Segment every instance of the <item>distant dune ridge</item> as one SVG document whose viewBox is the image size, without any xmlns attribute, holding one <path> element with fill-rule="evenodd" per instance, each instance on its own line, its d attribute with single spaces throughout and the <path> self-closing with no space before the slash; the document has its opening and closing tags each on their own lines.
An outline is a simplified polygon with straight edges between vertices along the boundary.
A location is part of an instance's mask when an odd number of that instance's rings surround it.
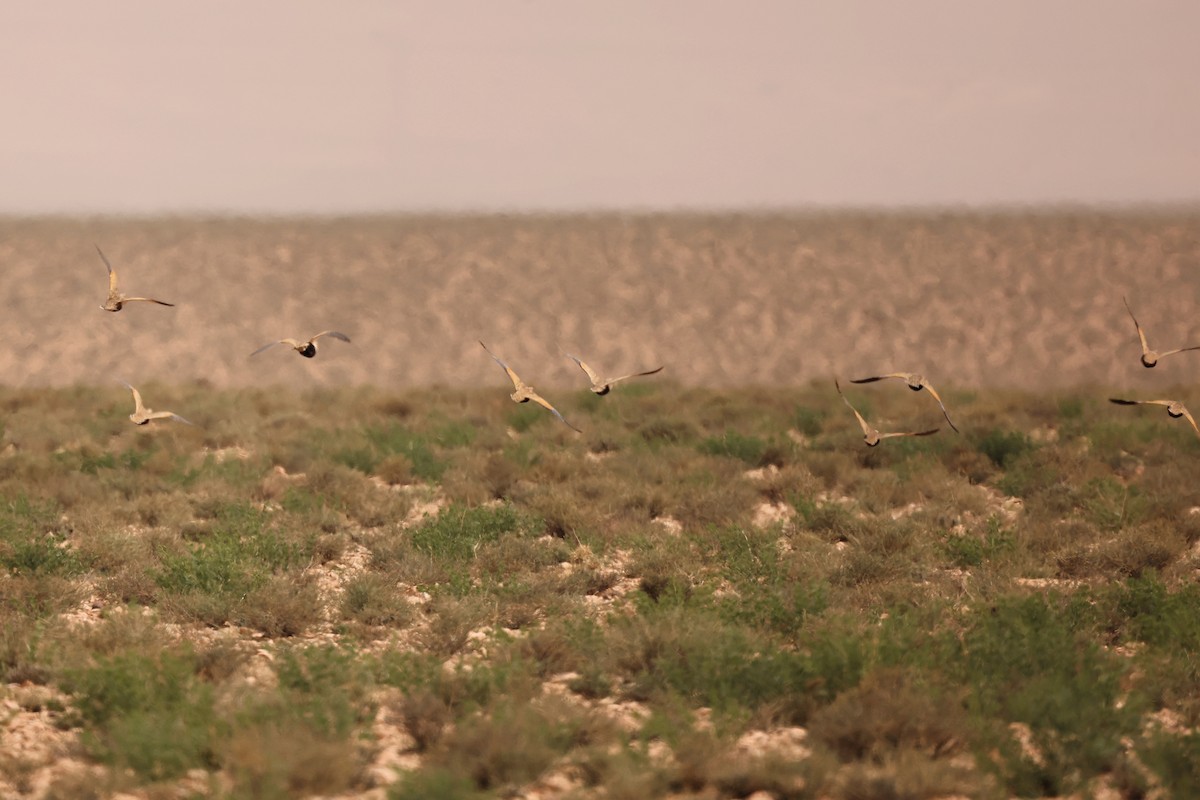
<svg viewBox="0 0 1200 800">
<path fill-rule="evenodd" d="M 1084 212 L 996 214 L 838 213 L 735 215 L 383 217 L 332 219 L 0 219 L 0 282 L 6 302 L 1 317 L 0 382 L 18 386 L 110 383 L 118 374 L 134 383 L 206 381 L 217 387 L 252 385 L 500 386 L 506 382 L 476 340 L 498 347 L 538 389 L 587 387 L 560 346 L 618 370 L 665 364 L 661 379 L 705 385 L 788 384 L 893 371 L 920 371 L 944 387 L 1050 388 L 1092 384 L 1151 388 L 1200 380 L 1200 353 L 1182 353 L 1149 370 L 1140 366 L 1138 337 L 1122 302 L 1123 294 L 1160 350 L 1200 343 L 1200 212 Z M 247 353 L 282 332 L 331 329 L 347 332 L 355 346 L 323 348 L 311 361 L 283 351 L 248 359 Z M 115 315 L 101 311 L 108 282 L 96 243 L 137 292 L 172 299 L 175 309 L 136 304 Z"/>
</svg>

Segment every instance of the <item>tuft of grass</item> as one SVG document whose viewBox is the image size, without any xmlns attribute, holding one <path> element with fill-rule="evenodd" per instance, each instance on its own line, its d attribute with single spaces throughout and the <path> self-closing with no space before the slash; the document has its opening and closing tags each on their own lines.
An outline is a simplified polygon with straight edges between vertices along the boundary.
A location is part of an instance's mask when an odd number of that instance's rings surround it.
<svg viewBox="0 0 1200 800">
<path fill-rule="evenodd" d="M 977 567 L 1004 554 L 1013 552 L 1017 546 L 1016 535 L 1010 530 L 1002 527 L 999 518 L 994 515 L 988 518 L 986 531 L 980 536 L 969 533 L 948 535 L 941 545 L 941 549 L 954 566 L 962 568 Z"/>
<path fill-rule="evenodd" d="M 759 437 L 742 435 L 735 432 L 727 432 L 718 437 L 709 437 L 699 443 L 698 448 L 701 452 L 711 455 L 735 458 L 755 467 L 771 465 L 780 466 L 783 462 L 781 448 Z"/>
<path fill-rule="evenodd" d="M 976 444 L 977 449 L 989 458 L 994 465 L 1001 468 L 1007 468 L 1011 465 L 1021 456 L 1033 448 L 1033 444 L 1027 435 L 1019 431 L 1007 430 L 997 428 L 989 431 L 979 438 Z"/>
<path fill-rule="evenodd" d="M 474 557 L 482 545 L 494 542 L 506 535 L 529 535 L 533 530 L 533 522 L 520 513 L 511 505 L 504 504 L 493 507 L 466 508 L 459 506 L 452 506 L 445 509 L 436 517 L 423 523 L 413 530 L 410 537 L 411 547 L 428 558 L 441 561 L 464 562 Z"/>
<path fill-rule="evenodd" d="M 36 502 L 23 494 L 0 507 L 0 565 L 13 574 L 24 576 L 54 576 L 69 577 L 84 571 L 84 566 L 71 547 L 57 519 L 62 512 L 49 503 Z"/>
<path fill-rule="evenodd" d="M 896 751 L 920 751 L 940 756 L 953 753 L 969 736 L 968 719 L 961 699 L 935 686 L 931 686 L 913 671 L 895 668 L 882 668 L 867 675 L 859 685 L 839 695 L 833 702 L 816 712 L 809 722 L 809 731 L 814 738 L 832 750 L 842 761 L 883 760 Z"/>
</svg>

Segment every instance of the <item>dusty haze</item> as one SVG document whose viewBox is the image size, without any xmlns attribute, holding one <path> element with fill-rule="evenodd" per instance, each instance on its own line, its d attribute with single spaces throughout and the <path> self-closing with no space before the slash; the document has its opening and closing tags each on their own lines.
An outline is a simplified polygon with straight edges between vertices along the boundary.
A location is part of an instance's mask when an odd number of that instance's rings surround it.
<svg viewBox="0 0 1200 800">
<path fill-rule="evenodd" d="M 1200 46 L 1200 5 L 1188 0 L 1137 3 L 1087 0 L 962 3 L 949 0 L 725 3 L 683 0 L 562 3 L 545 0 L 428 3 L 222 2 L 53 0 L 0 7 L 0 213 L 345 212 L 425 209 L 742 208 L 746 206 L 1176 202 L 1200 199 Z"/>
<path fill-rule="evenodd" d="M 1200 344 L 1200 214 L 1110 215 L 1087 212 L 1061 215 L 902 215 L 888 214 L 534 217 L 389 217 L 324 220 L 0 221 L 0 290 L 7 303 L 0 325 L 0 373 L 9 385 L 207 380 L 218 386 L 283 384 L 297 388 L 371 383 L 390 388 L 439 384 L 506 388 L 506 377 L 476 343 L 481 338 L 535 387 L 584 389 L 583 374 L 557 350 L 559 342 L 610 375 L 666 364 L 662 379 L 693 385 L 792 384 L 893 371 L 920 371 L 942 386 L 1048 388 L 1098 383 L 1139 396 L 1177 384 L 1196 384 L 1200 353 L 1172 355 L 1150 371 L 1140 366 L 1137 336 L 1121 298 L 1126 295 L 1157 350 Z M 100 310 L 108 280 L 92 242 L 100 243 L 118 271 L 124 290 L 177 303 L 176 309 L 135 302 L 116 314 Z M 345 331 L 354 343 L 327 341 L 312 361 L 280 347 L 248 359 L 259 345 L 283 337 L 305 338 L 327 328 Z"/>
</svg>

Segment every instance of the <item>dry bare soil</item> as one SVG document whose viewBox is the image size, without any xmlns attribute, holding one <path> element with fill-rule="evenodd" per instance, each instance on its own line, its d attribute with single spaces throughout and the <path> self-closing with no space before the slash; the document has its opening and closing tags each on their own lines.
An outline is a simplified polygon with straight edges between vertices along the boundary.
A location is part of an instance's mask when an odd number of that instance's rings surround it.
<svg viewBox="0 0 1200 800">
<path fill-rule="evenodd" d="M 558 343 L 614 370 L 666 363 L 669 376 L 686 385 L 795 385 L 837 374 L 899 370 L 922 372 L 939 382 L 967 387 L 1058 388 L 1090 384 L 1159 386 L 1200 375 L 1200 354 L 1177 356 L 1176 370 L 1139 371 L 1135 331 L 1120 299 L 1126 295 L 1159 350 L 1200 343 L 1200 215 L 1193 213 L 1015 213 L 1005 214 L 920 214 L 700 215 L 457 218 L 415 217 L 309 220 L 170 219 L 0 220 L 0 291 L 7 301 L 0 323 L 0 371 L 9 386 L 100 384 L 120 375 L 131 382 L 204 380 L 215 386 L 275 385 L 475 386 L 501 382 L 475 341 L 482 338 L 537 386 L 574 386 L 575 369 L 558 351 Z M 355 344 L 329 343 L 315 364 L 275 350 L 249 360 L 247 354 L 271 339 L 308 336 L 329 327 L 349 333 Z M 98 243 L 118 269 L 125 291 L 175 301 L 176 309 L 134 303 L 118 314 L 101 313 L 106 274 L 93 246 Z"/>
</svg>

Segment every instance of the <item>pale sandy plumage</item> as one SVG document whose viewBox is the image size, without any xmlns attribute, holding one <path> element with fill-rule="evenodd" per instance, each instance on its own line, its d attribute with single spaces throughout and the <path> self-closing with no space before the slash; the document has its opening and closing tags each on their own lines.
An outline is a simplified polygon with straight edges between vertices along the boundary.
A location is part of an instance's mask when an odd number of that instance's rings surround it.
<svg viewBox="0 0 1200 800">
<path fill-rule="evenodd" d="M 1165 406 L 1169 416 L 1176 418 L 1185 417 L 1200 437 L 1200 428 L 1191 414 L 1181 401 L 1161 399 L 1153 400 L 1133 400 L 1110 398 L 1110 402 L 1122 405 L 1137 405 L 1144 404 Z"/>
<path fill-rule="evenodd" d="M 898 379 L 904 381 L 909 388 L 914 391 L 927 390 L 936 400 L 951 428 L 958 433 L 958 429 L 951 419 L 940 397 L 932 385 L 921 374 L 915 373 L 897 372 L 882 375 L 850 380 L 852 383 L 861 384 L 887 379 Z"/>
<path fill-rule="evenodd" d="M 524 383 L 511 367 L 492 353 L 481 340 L 480 343 L 485 350 L 504 370 L 514 385 L 514 390 L 510 396 L 515 403 L 524 403 L 532 401 L 547 409 L 566 425 L 576 431 L 581 432 L 577 427 L 568 422 L 556 408 L 542 397 L 530 386 Z"/>
<path fill-rule="evenodd" d="M 148 297 L 131 297 L 123 295 L 118 288 L 117 274 L 106 257 L 97 245 L 95 246 L 108 271 L 109 281 L 109 290 L 106 302 L 100 307 L 106 311 L 115 312 L 121 311 L 124 303 L 142 301 L 173 307 L 174 304 Z"/>
<path fill-rule="evenodd" d="M 302 356 L 312 358 L 316 355 L 318 348 L 316 343 L 319 338 L 326 336 L 348 343 L 352 342 L 348 336 L 338 331 L 326 330 L 304 341 L 288 338 L 269 343 L 259 348 L 250 354 L 251 357 L 279 344 L 287 344 Z"/>
<path fill-rule="evenodd" d="M 1122 297 L 1127 309 L 1135 325 L 1142 349 L 1141 362 L 1145 368 L 1153 368 L 1161 358 L 1182 352 L 1200 349 L 1200 345 L 1180 348 L 1163 352 L 1156 352 L 1150 348 L 1144 332 L 1133 313 L 1126 298 Z"/>
<path fill-rule="evenodd" d="M 126 382 L 121 382 L 132 392 L 135 408 L 134 413 L 129 415 L 130 420 L 138 425 L 146 425 L 152 420 L 169 418 L 192 425 L 190 421 L 171 411 L 154 411 L 144 406 L 141 395 L 138 390 Z"/>
<path fill-rule="evenodd" d="M 883 439 L 895 437 L 914 436 L 927 436 L 938 432 L 939 428 L 916 432 L 894 432 L 882 433 L 867 422 L 846 397 L 840 388 L 840 384 L 835 378 L 835 386 L 839 394 L 848 407 L 852 410 L 863 431 L 865 444 L 870 447 L 878 445 Z"/>
<path fill-rule="evenodd" d="M 610 392 L 614 384 L 636 377 L 652 375 L 662 371 L 663 366 L 650 370 L 628 374 L 618 377 L 603 379 L 587 364 L 575 355 L 563 351 L 565 355 L 576 363 L 587 376 L 591 383 L 590 390 L 601 397 Z"/>
</svg>

